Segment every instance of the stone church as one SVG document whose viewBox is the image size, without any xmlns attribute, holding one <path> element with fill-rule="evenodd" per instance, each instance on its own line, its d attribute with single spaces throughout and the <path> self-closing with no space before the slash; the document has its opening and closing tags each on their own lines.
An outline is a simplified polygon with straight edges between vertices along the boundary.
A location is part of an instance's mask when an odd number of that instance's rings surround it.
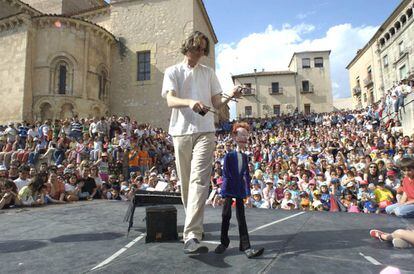
<svg viewBox="0 0 414 274">
<path fill-rule="evenodd" d="M 109 3 L 103 0 L 0 0 L 0 125 L 10 121 L 57 119 L 71 117 L 76 114 L 82 117 L 100 116 L 113 114 L 130 116 L 140 122 L 150 122 L 154 125 L 166 128 L 169 122 L 170 110 L 160 95 L 164 71 L 167 67 L 184 60 L 179 50 L 182 42 L 188 34 L 195 30 L 203 31 L 211 41 L 210 56 L 204 59 L 204 63 L 215 68 L 214 46 L 218 41 L 202 0 L 113 0 Z"/>
</svg>

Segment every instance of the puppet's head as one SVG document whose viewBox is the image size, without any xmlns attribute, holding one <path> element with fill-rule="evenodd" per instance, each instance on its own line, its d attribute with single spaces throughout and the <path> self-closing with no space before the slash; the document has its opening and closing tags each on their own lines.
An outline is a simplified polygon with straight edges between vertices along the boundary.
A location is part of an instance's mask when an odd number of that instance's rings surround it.
<svg viewBox="0 0 414 274">
<path fill-rule="evenodd" d="M 239 147 L 239 148 L 244 149 L 246 146 L 248 141 L 249 135 L 250 126 L 247 123 L 243 122 L 239 122 L 241 123 L 236 123 L 233 125 L 232 132 L 232 137 Z"/>
</svg>

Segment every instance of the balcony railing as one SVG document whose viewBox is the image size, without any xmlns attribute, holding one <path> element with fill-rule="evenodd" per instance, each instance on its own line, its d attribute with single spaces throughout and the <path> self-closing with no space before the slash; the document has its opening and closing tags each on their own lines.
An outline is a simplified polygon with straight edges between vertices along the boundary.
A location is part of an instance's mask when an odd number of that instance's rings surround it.
<svg viewBox="0 0 414 274">
<path fill-rule="evenodd" d="M 278 89 L 270 88 L 269 89 L 269 94 L 276 95 L 283 94 L 283 87 L 279 87 Z"/>
<path fill-rule="evenodd" d="M 353 89 L 353 96 L 360 96 L 361 94 L 361 90 L 360 86 L 355 86 Z"/>
<path fill-rule="evenodd" d="M 252 96 L 256 95 L 256 89 L 254 88 L 247 88 L 247 89 L 243 91 L 243 96 Z"/>
<path fill-rule="evenodd" d="M 371 74 L 367 74 L 369 75 L 363 80 L 365 88 L 366 87 L 372 85 L 373 83 L 372 75 Z"/>
<path fill-rule="evenodd" d="M 315 86 L 311 85 L 307 88 L 309 89 L 305 89 L 302 87 L 300 88 L 300 92 L 303 93 L 313 93 L 314 91 L 314 87 Z"/>
</svg>

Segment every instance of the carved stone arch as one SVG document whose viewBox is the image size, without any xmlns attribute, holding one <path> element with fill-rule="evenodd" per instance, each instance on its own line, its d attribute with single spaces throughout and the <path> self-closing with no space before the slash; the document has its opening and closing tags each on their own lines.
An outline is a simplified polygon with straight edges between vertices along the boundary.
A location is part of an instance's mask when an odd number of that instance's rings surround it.
<svg viewBox="0 0 414 274">
<path fill-rule="evenodd" d="M 394 25 L 394 27 L 396 30 L 397 32 L 401 27 L 401 23 L 398 21 L 396 21 Z"/>
<path fill-rule="evenodd" d="M 91 116 L 94 117 L 99 117 L 103 116 L 103 111 L 102 107 L 96 104 L 95 104 L 91 106 Z"/>
<path fill-rule="evenodd" d="M 413 14 L 413 8 L 411 7 L 409 7 L 406 12 L 406 15 L 409 20 L 412 16 Z"/>
<path fill-rule="evenodd" d="M 109 97 L 110 78 L 109 71 L 106 66 L 105 64 L 101 64 L 97 67 L 97 71 L 98 89 L 98 99 L 101 100 L 106 101 Z"/>
<path fill-rule="evenodd" d="M 33 106 L 33 113 L 35 120 L 39 120 L 44 121 L 46 117 L 48 119 L 53 119 L 56 112 L 55 106 L 54 102 L 48 99 L 41 99 L 37 101 L 36 101 Z"/>
<path fill-rule="evenodd" d="M 404 14 L 400 17 L 400 21 L 403 26 L 405 24 L 407 20 L 407 16 Z"/>
<path fill-rule="evenodd" d="M 77 107 L 74 101 L 66 99 L 67 100 L 61 100 L 58 104 L 57 108 L 56 108 L 58 113 L 57 113 L 60 119 L 72 118 L 73 116 L 77 114 Z"/>
<path fill-rule="evenodd" d="M 58 94 L 73 95 L 74 74 L 77 69 L 78 65 L 76 60 L 73 56 L 68 53 L 64 52 L 58 52 L 48 57 L 48 61 L 50 70 L 50 77 L 49 94 Z"/>
</svg>

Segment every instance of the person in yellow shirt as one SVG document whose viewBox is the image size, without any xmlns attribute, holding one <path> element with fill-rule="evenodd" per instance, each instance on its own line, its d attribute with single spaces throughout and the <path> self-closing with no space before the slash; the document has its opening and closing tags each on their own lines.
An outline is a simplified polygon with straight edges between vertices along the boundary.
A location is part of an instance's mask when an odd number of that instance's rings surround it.
<svg viewBox="0 0 414 274">
<path fill-rule="evenodd" d="M 384 187 L 385 185 L 386 184 L 382 181 L 379 181 L 377 186 L 375 190 L 374 189 L 375 200 L 378 205 L 377 213 L 383 212 L 387 206 L 392 204 L 392 202 L 394 199 L 394 197 L 391 191 Z"/>
</svg>

